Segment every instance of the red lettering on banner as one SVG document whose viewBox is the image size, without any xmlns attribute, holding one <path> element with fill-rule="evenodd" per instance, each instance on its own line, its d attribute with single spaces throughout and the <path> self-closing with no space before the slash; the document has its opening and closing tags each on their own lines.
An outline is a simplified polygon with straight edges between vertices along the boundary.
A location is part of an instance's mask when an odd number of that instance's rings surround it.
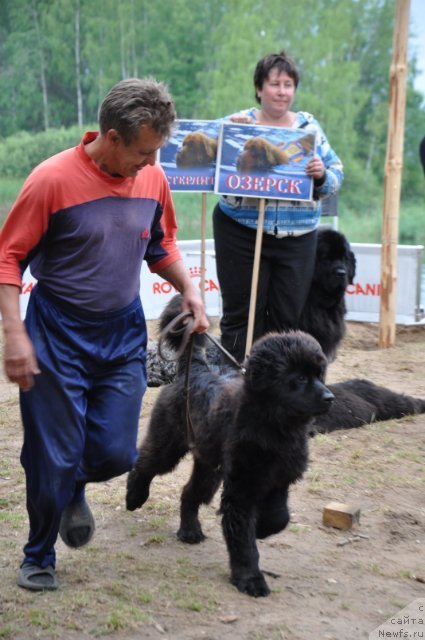
<svg viewBox="0 0 425 640">
<path fill-rule="evenodd" d="M 370 283 L 366 284 L 366 295 L 372 295 L 374 296 L 379 295 L 378 291 L 380 290 L 380 284 L 368 284 Z"/>
<path fill-rule="evenodd" d="M 218 285 L 212 280 L 211 279 L 208 281 L 208 285 L 209 285 L 207 289 L 209 291 L 214 291 L 214 290 L 218 291 L 219 289 Z"/>
<path fill-rule="evenodd" d="M 156 281 L 158 282 L 154 282 L 152 286 L 152 290 L 154 294 L 169 294 L 174 291 L 175 292 L 177 292 L 171 284 L 167 281 Z"/>
<path fill-rule="evenodd" d="M 381 287 L 380 283 L 367 283 L 363 286 L 359 283 L 355 283 L 346 288 L 346 293 L 349 295 L 375 296 L 380 297 Z"/>
<path fill-rule="evenodd" d="M 34 286 L 34 284 L 35 283 L 31 282 L 27 284 L 23 283 L 21 293 L 24 294 L 29 294 Z"/>
</svg>

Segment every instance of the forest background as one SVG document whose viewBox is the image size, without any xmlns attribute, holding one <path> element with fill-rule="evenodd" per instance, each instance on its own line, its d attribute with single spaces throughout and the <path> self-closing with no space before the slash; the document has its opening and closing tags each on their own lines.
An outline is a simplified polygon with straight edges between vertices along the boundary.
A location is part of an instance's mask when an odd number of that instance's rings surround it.
<svg viewBox="0 0 425 640">
<path fill-rule="evenodd" d="M 179 118 L 212 119 L 255 105 L 252 78 L 256 61 L 268 52 L 286 49 L 295 59 L 302 74 L 294 108 L 313 112 L 345 166 L 345 181 L 339 197 L 339 228 L 354 242 L 380 242 L 388 112 L 389 71 L 392 58 L 395 0 L 188 0 L 164 0 L 158 3 L 142 0 L 0 0 L 0 224 L 30 170 L 43 159 L 78 142 L 82 131 L 96 127 L 98 107 L 111 85 L 126 77 L 151 75 L 167 83 L 173 95 Z M 425 244 L 424 205 L 425 182 L 418 154 L 419 141 L 425 134 L 425 97 L 413 87 L 418 66 L 413 50 L 409 57 L 399 244 Z M 179 239 L 200 238 L 200 194 L 174 194 L 180 229 Z M 217 196 L 208 195 L 210 212 Z M 212 237 L 209 215 L 206 236 Z M 414 38 L 415 24 L 411 24 L 410 36 Z"/>
</svg>

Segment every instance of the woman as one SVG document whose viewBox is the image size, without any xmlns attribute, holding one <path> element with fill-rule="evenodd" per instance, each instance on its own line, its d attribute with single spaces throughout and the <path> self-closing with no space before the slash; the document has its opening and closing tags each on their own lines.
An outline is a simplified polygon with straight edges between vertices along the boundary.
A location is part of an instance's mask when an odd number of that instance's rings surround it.
<svg viewBox="0 0 425 640">
<path fill-rule="evenodd" d="M 264 232 L 259 273 L 254 332 L 254 340 L 268 331 L 279 331 L 297 328 L 310 286 L 315 259 L 316 233 L 321 213 L 321 198 L 331 196 L 337 192 L 343 180 L 343 170 L 341 162 L 330 146 L 319 124 L 310 113 L 290 111 L 299 81 L 298 69 L 292 59 L 283 51 L 277 54 L 269 54 L 258 62 L 254 74 L 255 97 L 259 105 L 228 117 L 233 122 L 301 129 L 316 135 L 316 155 L 306 164 L 306 173 L 314 179 L 313 201 L 266 200 Z M 221 322 L 222 345 L 241 363 L 245 356 L 247 330 L 259 199 L 222 196 L 213 213 L 213 224 L 218 278 L 222 295 L 223 311 Z"/>
</svg>

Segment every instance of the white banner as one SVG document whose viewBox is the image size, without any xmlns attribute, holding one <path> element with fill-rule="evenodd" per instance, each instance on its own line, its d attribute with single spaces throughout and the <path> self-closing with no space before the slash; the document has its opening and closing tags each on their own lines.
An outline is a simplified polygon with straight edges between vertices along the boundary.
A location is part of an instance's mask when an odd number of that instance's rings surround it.
<svg viewBox="0 0 425 640">
<path fill-rule="evenodd" d="M 347 320 L 371 322 L 379 322 L 380 292 L 380 261 L 381 245 L 375 244 L 350 244 L 357 261 L 355 283 L 348 287 L 346 294 Z M 396 320 L 397 324 L 415 324 L 424 320 L 424 313 L 420 306 L 420 288 L 423 246 L 399 245 L 397 271 L 398 276 Z M 200 277 L 201 240 L 178 242 L 182 256 L 191 276 L 199 286 L 204 285 L 206 309 L 210 316 L 221 316 L 221 301 L 216 271 L 214 244 L 213 239 L 206 240 L 205 275 L 203 284 Z M 176 292 L 171 284 L 161 279 L 158 275 L 152 274 L 144 263 L 141 272 L 141 285 L 140 292 L 146 319 L 157 319 L 167 302 Z M 20 300 L 22 317 L 24 317 L 30 293 L 35 281 L 28 269 L 24 274 L 22 294 Z"/>
</svg>

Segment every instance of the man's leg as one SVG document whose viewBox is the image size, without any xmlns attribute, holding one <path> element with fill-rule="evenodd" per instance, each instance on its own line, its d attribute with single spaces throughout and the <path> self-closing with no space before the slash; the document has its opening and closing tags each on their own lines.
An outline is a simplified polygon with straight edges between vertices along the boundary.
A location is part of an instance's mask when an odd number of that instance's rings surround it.
<svg viewBox="0 0 425 640">
<path fill-rule="evenodd" d="M 24 440 L 21 457 L 27 480 L 27 504 L 30 526 L 29 540 L 24 549 L 25 556 L 24 563 L 36 565 L 42 568 L 55 566 L 55 546 L 61 514 L 74 493 L 76 472 L 84 449 L 85 435 L 86 383 L 82 374 L 83 366 L 76 355 L 65 352 L 60 333 L 61 324 L 46 304 L 31 299 L 26 318 L 26 326 L 35 349 L 38 363 L 41 373 L 35 377 L 34 385 L 31 390 L 20 394 L 21 411 L 24 430 Z"/>
<path fill-rule="evenodd" d="M 87 434 L 84 452 L 77 476 L 77 483 L 96 482 L 104 481 L 127 472 L 132 468 L 137 457 L 137 433 L 142 400 L 147 385 L 145 365 L 137 358 L 114 367 L 110 367 L 98 374 L 88 396 L 88 405 L 86 417 Z"/>
</svg>

